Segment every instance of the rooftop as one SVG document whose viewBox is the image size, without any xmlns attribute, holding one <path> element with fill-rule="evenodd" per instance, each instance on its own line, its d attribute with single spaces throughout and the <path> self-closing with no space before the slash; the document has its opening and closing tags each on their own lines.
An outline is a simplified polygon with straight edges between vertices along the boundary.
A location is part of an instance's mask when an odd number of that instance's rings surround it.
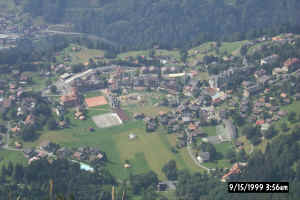
<svg viewBox="0 0 300 200">
<path fill-rule="evenodd" d="M 93 107 L 102 105 L 106 105 L 107 103 L 107 101 L 104 96 L 96 96 L 98 97 L 87 98 L 85 99 L 85 103 L 86 103 L 88 107 Z"/>
</svg>

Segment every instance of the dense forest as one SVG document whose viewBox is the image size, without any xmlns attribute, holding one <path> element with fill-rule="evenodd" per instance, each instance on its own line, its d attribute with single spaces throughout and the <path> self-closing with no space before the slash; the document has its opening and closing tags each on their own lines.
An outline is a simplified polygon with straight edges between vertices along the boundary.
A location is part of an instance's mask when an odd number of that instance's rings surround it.
<svg viewBox="0 0 300 200">
<path fill-rule="evenodd" d="M 57 196 L 60 194 L 67 196 L 74 195 L 78 199 L 88 199 L 93 200 L 104 199 L 102 200 L 110 199 L 110 189 L 105 189 L 105 186 L 110 186 L 116 182 L 109 172 L 102 170 L 92 174 L 81 170 L 79 164 L 71 162 L 67 160 L 55 160 L 51 163 L 46 160 L 40 160 L 32 163 L 28 168 L 18 164 L 14 166 L 11 162 L 7 167 L 3 166 L 1 170 L 0 183 L 1 181 L 0 194 L 0 199 L 22 199 L 28 199 L 33 200 L 37 199 L 42 200 Z"/>
<path fill-rule="evenodd" d="M 253 38 L 262 35 L 273 35 L 283 32 L 299 32 L 300 4 L 299 0 L 238 0 L 234 1 L 218 0 L 147 0 L 140 1 L 132 0 L 106 0 L 90 1 L 70 0 L 64 1 L 54 0 L 25 0 L 24 10 L 32 14 L 33 17 L 42 16 L 50 23 L 63 23 L 68 22 L 74 24 L 75 31 L 90 33 L 104 37 L 112 41 L 118 42 L 122 46 L 128 49 L 135 49 L 148 48 L 157 43 L 164 48 L 178 47 L 182 48 L 188 45 L 195 45 L 210 40 L 226 40 L 230 41 Z"/>
</svg>

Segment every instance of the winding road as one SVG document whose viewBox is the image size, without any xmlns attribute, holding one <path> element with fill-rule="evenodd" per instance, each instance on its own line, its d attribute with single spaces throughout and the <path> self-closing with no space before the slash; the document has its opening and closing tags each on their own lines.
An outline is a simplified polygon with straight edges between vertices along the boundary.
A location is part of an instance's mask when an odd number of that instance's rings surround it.
<svg viewBox="0 0 300 200">
<path fill-rule="evenodd" d="M 187 149 L 189 154 L 191 158 L 197 166 L 201 168 L 206 170 L 209 174 L 210 172 L 211 171 L 216 169 L 213 168 L 209 168 L 202 165 L 196 158 L 193 154 L 192 151 L 191 145 L 189 141 L 190 141 L 190 137 L 191 137 L 189 132 L 186 129 L 185 131 L 188 137 L 187 138 Z"/>
</svg>

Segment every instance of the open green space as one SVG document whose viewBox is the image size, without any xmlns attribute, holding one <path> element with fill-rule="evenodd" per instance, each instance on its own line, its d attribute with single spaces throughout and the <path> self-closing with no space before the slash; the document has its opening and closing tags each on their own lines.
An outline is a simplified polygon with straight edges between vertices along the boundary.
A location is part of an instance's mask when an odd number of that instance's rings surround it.
<svg viewBox="0 0 300 200">
<path fill-rule="evenodd" d="M 246 43 L 248 41 L 246 40 L 242 40 L 244 41 L 230 42 L 222 42 L 220 48 L 219 46 L 219 51 L 217 55 L 216 46 L 216 42 L 207 42 L 193 48 L 188 51 L 189 56 L 188 61 L 191 65 L 197 65 L 195 64 L 199 61 L 202 61 L 204 56 L 206 55 L 211 56 L 221 55 L 226 53 L 229 55 L 239 55 L 239 51 L 242 45 Z"/>
<path fill-rule="evenodd" d="M 227 52 L 229 54 L 233 54 L 235 55 L 239 54 L 239 51 L 243 44 L 244 44 L 249 41 L 245 40 L 244 41 L 230 42 L 223 42 L 220 48 L 220 52 L 223 53 Z"/>
<path fill-rule="evenodd" d="M 217 168 L 215 167 L 222 168 L 229 168 L 233 165 L 228 161 L 230 160 L 223 159 L 221 160 L 219 160 L 215 162 L 207 162 L 203 163 L 204 166 L 210 168 Z"/>
<path fill-rule="evenodd" d="M 262 46 L 266 44 L 270 44 L 272 42 L 270 41 L 265 41 L 254 45 L 249 48 L 247 54 L 250 55 L 252 54 L 258 49 Z"/>
<path fill-rule="evenodd" d="M 175 58 L 179 60 L 180 58 L 180 54 L 178 50 L 168 50 L 158 49 L 155 51 L 155 55 L 158 56 L 167 56 Z"/>
<path fill-rule="evenodd" d="M 40 91 L 44 89 L 44 88 L 48 88 L 46 87 L 50 85 L 46 82 L 55 83 L 53 82 L 57 81 L 57 77 L 52 77 L 46 78 L 41 76 L 37 73 L 31 72 L 25 72 L 23 73 L 32 79 L 32 85 L 25 86 L 28 87 L 32 88 L 33 91 Z"/>
<path fill-rule="evenodd" d="M 216 126 L 205 126 L 204 125 L 203 130 L 208 136 L 216 136 L 217 135 L 216 130 Z"/>
<path fill-rule="evenodd" d="M 264 138 L 259 145 L 255 146 L 254 149 L 257 150 L 264 152 L 267 145 L 270 142 L 275 138 L 283 134 L 290 134 L 295 127 L 300 124 L 300 120 L 297 121 L 299 122 L 293 123 L 292 123 L 288 121 L 288 117 L 287 116 L 282 118 L 278 121 L 273 123 L 273 124 L 280 134 L 270 139 L 268 139 Z M 281 108 L 279 109 L 284 110 L 290 112 L 294 112 L 298 115 L 297 116 L 299 120 L 300 112 L 300 101 L 294 101 L 293 103 L 285 106 L 281 106 Z M 246 152 L 248 152 L 252 149 L 250 141 L 247 140 L 245 136 L 243 136 L 239 138 L 239 142 L 240 141 L 244 142 Z M 282 123 L 286 123 L 289 129 L 288 131 L 283 132 L 281 128 Z"/>
<path fill-rule="evenodd" d="M 146 50 L 143 50 L 139 51 L 131 51 L 119 54 L 117 57 L 123 59 L 127 57 L 133 57 L 144 56 L 148 57 L 149 53 L 150 52 Z"/>
<path fill-rule="evenodd" d="M 232 146 L 231 142 L 225 142 L 218 144 L 214 145 L 216 149 L 216 151 L 224 155 L 224 153 L 225 155 L 227 151 L 232 148 Z"/>
<path fill-rule="evenodd" d="M 227 168 L 231 166 L 232 165 L 225 157 L 226 153 L 232 148 L 232 146 L 231 142 L 226 142 L 222 143 L 214 145 L 216 149 L 217 152 L 223 156 L 223 158 L 219 160 L 212 162 L 206 162 L 202 164 L 205 166 L 211 168 L 217 168 L 215 167 L 222 168 Z"/>
<path fill-rule="evenodd" d="M 95 49 L 89 49 L 83 46 L 80 46 L 72 44 L 68 46 L 70 47 L 65 48 L 63 51 L 62 50 L 56 58 L 58 62 L 63 63 L 64 63 L 64 59 L 65 57 L 69 57 L 71 61 L 70 64 L 77 64 L 82 63 L 80 64 L 88 63 L 91 58 L 95 60 L 96 57 L 103 57 L 105 52 L 106 51 Z M 76 47 L 81 49 L 78 51 L 73 51 L 73 48 L 77 48 Z"/>
<path fill-rule="evenodd" d="M 3 165 L 7 166 L 10 161 L 14 164 L 20 163 L 19 164 L 27 165 L 27 160 L 24 156 L 22 152 L 14 151 L 10 151 L 2 149 L 0 149 L 0 169 Z M 1 174 L 1 170 L 0 172 Z"/>
<path fill-rule="evenodd" d="M 181 150 L 176 154 L 171 151 L 175 135 L 168 135 L 161 129 L 153 133 L 146 133 L 144 123 L 141 121 L 128 121 L 121 125 L 102 129 L 96 127 L 96 126 L 90 117 L 96 115 L 110 112 L 109 106 L 102 106 L 103 110 L 93 109 L 89 110 L 87 120 L 80 121 L 73 118 L 73 113 L 71 110 L 67 115 L 69 116 L 72 126 L 65 129 L 52 131 L 46 130 L 42 132 L 40 137 L 37 141 L 30 143 L 24 143 L 25 148 L 26 147 L 38 146 L 42 141 L 51 141 L 65 146 L 72 147 L 88 146 L 100 148 L 102 150 L 107 153 L 108 161 L 107 168 L 117 177 L 121 179 L 128 178 L 130 174 L 145 172 L 149 170 L 149 169 L 155 171 L 161 179 L 165 179 L 161 169 L 168 160 L 175 159 L 179 169 L 187 169 L 193 171 L 201 171 L 190 159 L 188 154 L 185 150 Z M 128 169 L 124 169 L 125 160 L 129 160 L 132 167 Z M 131 140 L 128 137 L 130 133 L 137 135 L 137 139 Z M 90 127 L 95 128 L 94 132 L 89 131 Z"/>
<path fill-rule="evenodd" d="M 132 104 L 127 106 L 123 109 L 126 111 L 126 110 L 133 113 L 143 113 L 147 116 L 151 116 L 152 117 L 157 116 L 159 112 L 167 112 L 171 110 L 170 108 L 161 106 L 153 107 L 155 106 L 144 105 L 146 106 L 135 104 L 137 105 Z"/>
<path fill-rule="evenodd" d="M 97 90 L 95 91 L 90 91 L 85 93 L 84 96 L 85 98 L 89 98 L 98 96 L 102 96 L 102 95 L 101 91 Z"/>
</svg>

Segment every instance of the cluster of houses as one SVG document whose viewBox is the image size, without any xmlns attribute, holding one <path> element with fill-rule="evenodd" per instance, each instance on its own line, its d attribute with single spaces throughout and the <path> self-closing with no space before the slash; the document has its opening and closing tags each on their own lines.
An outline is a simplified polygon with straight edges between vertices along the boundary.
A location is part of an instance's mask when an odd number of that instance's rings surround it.
<svg viewBox="0 0 300 200">
<path fill-rule="evenodd" d="M 28 164 L 31 164 L 33 161 L 38 160 L 42 158 L 45 158 L 49 160 L 58 159 L 66 159 L 73 160 L 81 162 L 89 163 L 93 164 L 100 163 L 106 160 L 106 158 L 105 153 L 96 148 L 90 147 L 79 147 L 75 149 L 64 147 L 60 147 L 60 145 L 48 141 L 44 141 L 39 147 L 35 148 L 23 149 L 24 156 L 29 159 L 28 160 Z"/>
<path fill-rule="evenodd" d="M 0 47 L 10 47 L 15 46 L 18 38 L 24 36 L 24 35 L 29 36 L 34 36 L 39 32 L 47 27 L 47 25 L 37 25 L 30 21 L 25 22 L 27 23 L 20 22 L 24 19 L 22 17 L 12 13 L 11 14 L 5 13 L 0 13 L 0 32 L 3 34 L 0 34 Z M 22 23 L 22 26 L 20 26 L 20 23 Z"/>
<path fill-rule="evenodd" d="M 176 75 L 180 76 L 184 76 L 186 74 L 182 72 L 182 68 L 178 67 L 161 67 L 163 68 L 152 66 L 144 66 L 139 68 L 139 75 L 133 75 L 123 70 L 119 70 L 117 74 L 113 74 L 109 82 L 111 91 L 117 91 L 121 89 L 128 88 L 142 91 L 148 88 L 157 89 L 157 88 L 161 89 L 166 90 L 171 93 L 177 93 L 180 87 L 178 85 L 179 83 L 175 81 Z"/>
<path fill-rule="evenodd" d="M 213 123 L 218 123 L 221 119 L 217 110 L 215 110 L 213 106 L 208 107 L 204 105 L 205 101 L 200 101 L 194 100 L 196 101 L 186 101 L 176 106 L 174 110 L 169 112 L 160 112 L 157 116 L 153 117 L 147 117 L 142 113 L 137 113 L 133 116 L 137 119 L 143 119 L 146 124 L 146 130 L 149 132 L 155 131 L 160 125 L 165 126 L 169 133 L 176 133 L 177 137 L 177 147 L 181 148 L 185 146 L 187 141 L 188 134 L 184 130 L 186 129 L 191 137 L 192 138 L 200 136 L 204 137 L 206 135 L 203 131 L 202 126 L 204 126 Z"/>
</svg>

